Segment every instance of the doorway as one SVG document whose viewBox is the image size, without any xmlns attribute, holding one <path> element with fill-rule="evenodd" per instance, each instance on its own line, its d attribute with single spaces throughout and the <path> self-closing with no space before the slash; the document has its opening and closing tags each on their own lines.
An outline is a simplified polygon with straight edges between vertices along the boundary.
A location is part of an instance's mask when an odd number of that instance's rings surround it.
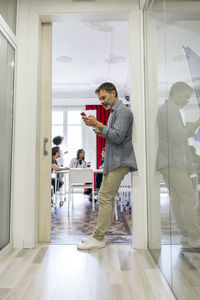
<svg viewBox="0 0 200 300">
<path fill-rule="evenodd" d="M 99 168 L 99 158 L 97 154 L 97 146 L 96 137 L 92 132 L 91 128 L 86 127 L 81 120 L 80 114 L 83 110 L 87 115 L 91 114 L 96 115 L 99 101 L 95 95 L 94 91 L 97 86 L 106 81 L 114 83 L 118 87 L 120 99 L 127 105 L 129 105 L 130 94 L 129 81 L 129 25 L 128 14 L 126 17 L 119 14 L 99 15 L 89 15 L 83 19 L 78 14 L 74 20 L 52 23 L 52 139 L 58 135 L 65 137 L 62 144 L 63 152 L 68 151 L 64 157 L 64 166 L 69 166 L 71 160 L 76 156 L 77 150 L 83 148 L 85 152 L 85 159 L 90 162 L 93 169 Z M 68 194 L 64 195 L 61 201 L 62 205 L 57 204 L 57 208 L 52 210 L 51 237 L 51 243 L 63 244 L 78 243 L 84 235 L 91 234 L 96 223 L 98 212 L 98 200 L 96 203 L 96 209 L 93 213 L 92 206 L 88 199 L 88 195 L 84 195 L 81 191 L 74 195 L 74 205 L 69 213 L 67 200 Z M 131 206 L 130 191 L 125 191 L 120 193 L 117 199 L 118 207 L 118 220 L 114 221 L 108 234 L 108 242 L 122 242 L 127 243 L 132 242 L 131 217 Z"/>
<path fill-rule="evenodd" d="M 69 152 L 65 157 L 64 162 L 67 167 L 71 158 L 76 155 L 77 147 L 76 142 L 70 141 L 70 137 L 78 136 L 71 131 L 73 126 L 80 129 L 79 135 L 81 136 L 82 141 L 86 142 L 88 133 L 83 137 L 83 131 L 79 123 L 70 124 L 70 114 L 74 115 L 79 115 L 80 111 L 92 109 L 92 114 L 96 113 L 94 107 L 100 104 L 94 93 L 95 88 L 103 82 L 108 81 L 113 82 L 116 86 L 118 90 L 120 99 L 128 106 L 130 106 L 130 95 L 129 52 L 130 45 L 129 36 L 129 14 L 109 14 L 105 15 L 90 14 L 82 16 L 77 14 L 74 20 L 52 23 L 52 65 L 53 69 L 52 74 L 52 135 L 51 139 L 58 134 L 64 136 L 64 148 Z M 119 195 L 118 199 L 125 197 L 123 204 L 118 201 L 119 207 L 118 218 L 110 232 L 111 237 L 110 242 L 132 242 L 131 207 L 131 197 L 129 191 Z M 56 243 L 70 243 L 69 238 L 66 242 L 66 224 L 71 226 L 67 213 L 63 211 L 68 208 L 66 202 L 62 207 L 58 207 L 57 213 L 52 215 L 54 233 L 62 232 L 62 241 L 57 239 Z M 86 159 L 90 161 L 94 168 L 98 168 L 98 164 L 96 154 L 96 150 L 92 146 L 93 151 L 89 153 L 91 145 L 80 142 L 80 147 L 86 149 Z M 91 218 L 89 211 L 91 205 L 86 197 L 79 193 L 76 196 L 83 199 L 87 208 L 86 215 L 95 222 L 96 222 L 98 208 L 95 217 Z M 90 228 L 84 222 L 82 233 L 79 227 L 79 234 L 89 234 L 84 228 Z M 64 212 L 59 219 L 59 212 Z M 77 243 L 71 238 L 71 243 Z M 74 117 L 72 123 L 78 119 Z M 73 221 L 72 215 L 69 219 Z M 71 147 L 72 142 L 75 148 Z M 74 235 L 78 235 L 77 230 Z"/>
</svg>

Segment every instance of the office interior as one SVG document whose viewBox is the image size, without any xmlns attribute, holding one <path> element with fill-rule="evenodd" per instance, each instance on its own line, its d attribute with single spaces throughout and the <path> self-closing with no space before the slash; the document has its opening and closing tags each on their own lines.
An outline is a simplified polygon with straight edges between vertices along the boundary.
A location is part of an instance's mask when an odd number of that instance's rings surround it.
<svg viewBox="0 0 200 300">
<path fill-rule="evenodd" d="M 145 248 L 150 255 L 176 299 L 199 299 L 200 294 L 199 281 L 200 272 L 198 234 L 193 240 L 190 235 L 193 227 L 197 231 L 200 226 L 199 195 L 199 168 L 200 140 L 197 123 L 199 118 L 199 80 L 200 52 L 199 33 L 200 5 L 199 1 L 154 0 L 150 1 L 87 1 L 60 0 L 55 2 L 50 0 L 13 0 L 0 2 L 0 43 L 1 77 L 0 102 L 1 142 L 0 151 L 1 155 L 0 232 L 0 264 L 4 262 L 4 258 L 14 249 L 34 249 L 38 245 L 50 243 L 51 206 L 50 201 L 50 179 L 50 170 L 51 156 L 43 157 L 43 139 L 48 135 L 47 152 L 51 153 L 51 113 L 60 111 L 57 106 L 63 107 L 65 87 L 74 100 L 72 111 L 81 111 L 87 105 L 98 105 L 92 92 L 101 80 L 114 77 L 120 88 L 124 100 L 123 88 L 128 92 L 130 107 L 134 115 L 134 126 L 133 143 L 138 164 L 138 172 L 132 175 L 132 206 L 133 244 L 128 246 L 136 252 Z M 98 45 L 107 61 L 104 65 L 113 67 L 99 70 L 102 76 L 94 78 L 92 68 L 86 82 L 82 82 L 81 74 L 71 74 L 67 86 L 65 81 L 56 84 L 51 74 L 56 61 L 59 75 L 62 68 L 73 68 L 73 54 L 60 54 L 52 61 L 52 54 L 45 45 L 52 45 L 52 33 L 60 25 L 64 31 L 64 24 L 71 22 L 71 33 L 78 19 L 95 34 L 104 35 L 108 39 Z M 158 117 L 170 96 L 172 86 L 180 82 L 192 88 L 188 101 L 177 110 L 178 115 L 176 119 L 168 104 L 165 119 L 161 119 L 166 127 L 166 132 L 162 132 Z M 117 21 L 126 24 L 129 32 L 125 58 L 122 48 L 118 48 L 120 53 L 105 53 L 104 50 L 110 50 L 109 37 L 113 35 L 111 29 Z M 184 137 L 184 147 L 190 150 L 190 164 L 191 170 L 187 174 L 187 181 L 181 182 L 175 170 L 182 153 L 175 154 L 175 144 L 181 145 L 181 132 Z M 158 167 L 158 150 L 165 133 L 165 148 L 168 158 L 165 172 Z M 187 135 L 180 131 L 176 139 L 172 141 L 170 134 L 175 133 L 178 127 L 177 118 L 184 128 L 189 125 L 194 130 Z M 116 39 L 120 47 L 121 41 L 125 36 L 119 34 Z M 42 24 L 48 24 L 47 31 L 43 31 Z M 116 78 L 115 69 L 123 71 Z M 182 189 L 187 197 L 182 200 Z M 79 94 L 86 95 L 88 103 Z M 72 75 L 77 81 L 74 88 Z M 189 162 L 187 156 L 182 164 Z M 96 16 L 96 23 L 92 20 L 92 16 Z M 77 99 L 81 100 L 85 103 L 80 105 Z M 131 299 L 131 289 L 127 299 Z M 127 246 L 119 245 L 120 249 Z M 47 64 L 43 66 L 46 58 Z"/>
</svg>

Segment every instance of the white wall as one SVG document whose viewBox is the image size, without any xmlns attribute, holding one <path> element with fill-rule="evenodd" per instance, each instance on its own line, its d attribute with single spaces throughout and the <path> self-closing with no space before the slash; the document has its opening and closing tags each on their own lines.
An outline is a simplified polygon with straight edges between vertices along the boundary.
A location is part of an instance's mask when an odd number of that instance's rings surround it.
<svg viewBox="0 0 200 300">
<path fill-rule="evenodd" d="M 13 239 L 14 247 L 19 248 L 34 247 L 37 240 L 37 206 L 38 196 L 37 191 L 38 153 L 38 134 L 39 84 L 39 53 L 40 23 L 39 19 L 44 20 L 56 20 L 59 14 L 87 12 L 131 12 L 130 20 L 131 28 L 131 64 L 132 76 L 131 83 L 133 104 L 132 105 L 135 116 L 135 127 L 134 142 L 139 170 L 134 176 L 133 188 L 134 196 L 134 235 L 136 248 L 146 248 L 146 187 L 145 146 L 145 122 L 143 88 L 142 59 L 142 24 L 141 20 L 142 16 L 138 9 L 138 5 L 130 1 L 123 1 L 119 4 L 114 1 L 102 1 L 81 3 L 64 0 L 39 0 L 31 1 L 19 0 L 18 40 L 16 102 L 15 136 L 14 171 L 13 200 L 14 204 L 13 217 Z"/>
</svg>

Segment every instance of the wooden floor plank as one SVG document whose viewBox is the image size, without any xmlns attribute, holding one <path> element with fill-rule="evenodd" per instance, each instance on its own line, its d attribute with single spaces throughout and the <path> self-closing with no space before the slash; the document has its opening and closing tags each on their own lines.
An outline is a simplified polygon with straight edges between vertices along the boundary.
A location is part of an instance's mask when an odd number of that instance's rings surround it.
<svg viewBox="0 0 200 300">
<path fill-rule="evenodd" d="M 161 299 L 172 300 L 173 298 L 162 278 L 161 274 L 152 259 L 148 251 L 142 250 L 132 251 L 131 247 L 127 245 L 109 245 L 100 250 L 82 252 L 77 250 L 76 246 L 68 245 L 41 245 L 36 248 L 19 251 L 5 256 L 7 269 L 0 273 L 0 300 L 63 300 L 67 299 L 74 300 L 138 300 L 152 300 Z M 163 298 L 157 298 L 155 291 Z M 0 262 L 5 266 L 4 261 Z"/>
</svg>

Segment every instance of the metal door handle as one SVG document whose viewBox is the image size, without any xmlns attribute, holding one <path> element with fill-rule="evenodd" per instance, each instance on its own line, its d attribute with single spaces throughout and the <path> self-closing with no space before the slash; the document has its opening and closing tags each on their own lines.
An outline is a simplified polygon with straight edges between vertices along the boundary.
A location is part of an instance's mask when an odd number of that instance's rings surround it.
<svg viewBox="0 0 200 300">
<path fill-rule="evenodd" d="M 44 156 L 47 156 L 48 154 L 48 152 L 46 148 L 46 145 L 48 141 L 48 139 L 46 136 L 43 140 L 43 152 Z"/>
</svg>

